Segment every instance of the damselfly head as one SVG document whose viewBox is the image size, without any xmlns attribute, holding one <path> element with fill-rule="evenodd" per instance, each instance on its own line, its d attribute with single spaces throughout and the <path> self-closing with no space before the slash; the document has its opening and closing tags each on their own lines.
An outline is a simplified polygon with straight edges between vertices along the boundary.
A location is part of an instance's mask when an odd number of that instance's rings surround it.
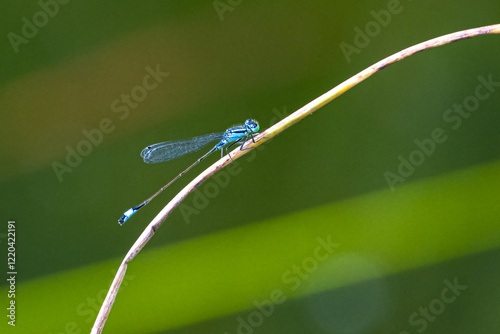
<svg viewBox="0 0 500 334">
<path fill-rule="evenodd" d="M 260 127 L 259 128 L 259 124 L 256 120 L 252 119 L 247 119 L 245 122 L 245 126 L 254 133 L 258 132 Z"/>
</svg>

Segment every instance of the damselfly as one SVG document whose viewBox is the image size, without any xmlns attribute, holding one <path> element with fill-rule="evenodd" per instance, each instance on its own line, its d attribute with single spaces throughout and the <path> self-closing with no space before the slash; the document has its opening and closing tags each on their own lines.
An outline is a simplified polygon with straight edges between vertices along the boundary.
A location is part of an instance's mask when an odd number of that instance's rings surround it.
<svg viewBox="0 0 500 334">
<path fill-rule="evenodd" d="M 215 141 L 220 140 L 211 150 L 197 160 L 154 194 L 139 205 L 133 207 L 126 211 L 118 221 L 120 225 L 124 224 L 133 214 L 146 205 L 179 178 L 216 150 L 221 150 L 221 159 L 223 156 L 223 150 L 226 145 L 231 143 L 226 149 L 226 154 L 230 147 L 242 141 L 242 150 L 244 142 L 250 137 L 255 142 L 253 135 L 259 131 L 259 125 L 257 121 L 252 119 L 247 119 L 244 124 L 232 127 L 221 133 L 214 133 L 185 140 L 164 142 L 151 145 L 142 150 L 141 155 L 145 163 L 156 163 L 168 161 L 199 150 L 208 144 Z"/>
</svg>

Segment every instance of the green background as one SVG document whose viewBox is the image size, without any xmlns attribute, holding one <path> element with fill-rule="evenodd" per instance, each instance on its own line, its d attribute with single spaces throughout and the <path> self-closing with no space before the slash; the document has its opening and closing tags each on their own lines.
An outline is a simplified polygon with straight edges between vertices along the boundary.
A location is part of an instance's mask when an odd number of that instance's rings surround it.
<svg viewBox="0 0 500 334">
<path fill-rule="evenodd" d="M 500 87 L 496 87 L 455 130 L 443 117 L 447 110 L 475 95 L 480 76 L 500 83 L 500 36 L 489 34 L 422 52 L 383 70 L 214 177 L 183 202 L 185 215 L 177 208 L 131 265 L 103 333 L 340 333 L 498 333 L 500 241 L 498 191 L 500 184 Z M 472 2 L 401 1 L 398 10 L 383 25 L 371 23 L 394 1 L 272 1 L 224 1 L 227 10 L 219 14 L 211 1 L 77 2 L 62 3 L 37 33 L 15 49 L 9 40 L 10 32 L 21 36 L 25 16 L 31 23 L 41 10 L 40 3 L 1 1 L 0 100 L 2 108 L 0 187 L 2 193 L 0 239 L 3 268 L 7 265 L 7 220 L 16 220 L 17 318 L 15 329 L 2 320 L 2 331 L 24 333 L 88 333 L 118 264 L 147 224 L 180 189 L 218 157 L 215 153 L 119 228 L 117 220 L 124 210 L 141 202 L 201 155 L 197 153 L 163 164 L 145 165 L 138 153 L 149 144 L 221 131 L 250 117 L 258 120 L 263 130 L 351 76 L 383 58 L 416 43 L 459 30 L 499 23 L 500 3 L 492 0 Z M 398 172 L 399 156 L 408 159 L 418 148 L 414 141 L 428 139 L 437 127 L 447 136 L 406 179 L 391 190 L 383 173 Z M 157 68 L 170 74 L 124 117 L 112 109 L 113 102 L 143 84 L 147 68 Z M 75 150 L 87 139 L 82 131 L 95 131 L 106 118 L 113 125 L 70 172 L 57 177 L 53 162 L 65 164 L 69 148 Z M 380 27 L 348 58 L 340 49 L 342 42 L 355 46 L 356 27 L 364 31 L 366 25 Z M 293 291 L 283 278 L 291 269 L 314 264 Z M 338 245 L 325 261 L 312 261 L 320 237 Z M 450 304 L 439 303 L 446 282 L 467 286 Z M 257 306 L 279 289 L 286 300 L 262 316 Z M 433 308 L 437 314 L 426 317 L 409 318 L 421 308 Z M 6 280 L 0 287 L 1 309 L 8 307 Z M 238 328 L 241 320 L 258 324 L 245 329 Z"/>
</svg>

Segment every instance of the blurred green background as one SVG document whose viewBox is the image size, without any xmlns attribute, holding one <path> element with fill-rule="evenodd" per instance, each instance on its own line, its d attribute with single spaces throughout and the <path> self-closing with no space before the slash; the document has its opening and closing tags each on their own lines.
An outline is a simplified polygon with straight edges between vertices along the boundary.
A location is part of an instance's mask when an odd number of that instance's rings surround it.
<svg viewBox="0 0 500 334">
<path fill-rule="evenodd" d="M 491 333 L 500 331 L 497 319 L 500 308 L 499 269 L 500 241 L 498 191 L 500 184 L 500 83 L 500 35 L 486 35 L 422 52 L 383 70 L 214 177 L 177 208 L 131 265 L 103 333 Z M 2 106 L 0 185 L 2 191 L 0 241 L 5 266 L 7 262 L 7 220 L 16 220 L 17 317 L 15 329 L 2 320 L 2 332 L 33 333 L 88 333 L 120 261 L 148 223 L 181 188 L 217 158 L 215 153 L 119 228 L 117 220 L 125 209 L 142 201 L 200 156 L 200 152 L 163 164 L 145 165 L 138 153 L 149 144 L 221 131 L 248 118 L 257 118 L 263 130 L 356 73 L 394 52 L 431 38 L 464 29 L 499 23 L 500 3 L 494 0 L 470 2 L 396 1 L 296 1 L 84 2 L 45 0 L 25 2 L 1 1 L 2 27 L 0 99 Z M 386 178 L 387 172 L 397 174 L 402 159 L 419 164 L 391 188 Z M 445 139 L 425 155 L 414 141 L 427 143 L 436 129 L 442 129 Z M 8 307 L 6 280 L 1 281 L 0 292 L 2 309 Z M 461 114 L 449 110 L 465 103 L 472 111 Z M 329 240 L 336 245 L 331 253 L 319 247 Z M 357 50 L 346 56 L 341 47 L 348 44 Z M 67 158 L 71 151 L 82 152 L 79 158 Z M 498 83 L 485 88 L 484 80 Z M 147 76 L 157 71 L 156 81 Z M 368 36 L 358 35 L 368 27 Z"/>
</svg>

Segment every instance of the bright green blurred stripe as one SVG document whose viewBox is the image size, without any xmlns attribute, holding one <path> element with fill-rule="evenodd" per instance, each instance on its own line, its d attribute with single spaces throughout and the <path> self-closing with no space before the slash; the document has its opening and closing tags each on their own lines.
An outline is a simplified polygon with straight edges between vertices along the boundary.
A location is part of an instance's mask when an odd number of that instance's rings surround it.
<svg viewBox="0 0 500 334">
<path fill-rule="evenodd" d="M 500 161 L 400 187 L 394 192 L 387 190 L 241 227 L 177 244 L 141 253 L 130 265 L 126 276 L 127 286 L 122 286 L 104 333 L 148 333 L 185 325 L 253 308 L 253 301 L 268 298 L 273 289 L 281 289 L 287 299 L 345 285 L 490 249 L 500 245 L 498 191 L 500 187 Z M 19 319 L 29 318 L 37 333 L 60 333 L 70 322 L 87 333 L 96 314 L 89 306 L 102 297 L 121 259 L 112 261 L 34 281 L 18 286 Z M 314 255 L 318 237 L 328 239 L 340 245 L 327 259 L 319 262 L 317 270 L 312 271 L 310 277 L 300 279 L 300 287 L 292 292 L 292 283 L 283 280 L 282 276 L 298 278 L 288 270 Z M 181 222 L 168 221 L 157 233 L 168 233 L 168 225 Z M 47 308 L 49 301 L 59 300 L 59 308 Z M 25 330 L 28 325 L 26 320 L 19 320 Z"/>
</svg>

